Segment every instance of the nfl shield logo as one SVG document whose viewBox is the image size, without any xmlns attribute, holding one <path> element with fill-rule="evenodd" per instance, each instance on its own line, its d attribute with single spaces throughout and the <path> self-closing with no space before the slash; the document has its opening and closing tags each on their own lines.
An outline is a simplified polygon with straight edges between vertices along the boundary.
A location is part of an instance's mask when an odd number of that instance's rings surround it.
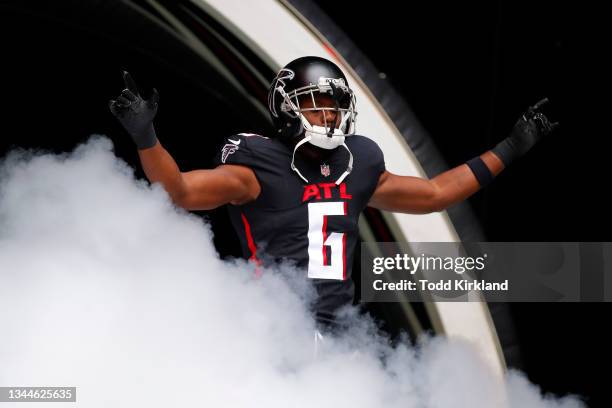
<svg viewBox="0 0 612 408">
<path fill-rule="evenodd" d="M 325 164 L 322 164 L 320 167 L 321 171 L 321 174 L 326 177 L 328 177 L 330 174 L 330 169 L 329 165 Z"/>
</svg>

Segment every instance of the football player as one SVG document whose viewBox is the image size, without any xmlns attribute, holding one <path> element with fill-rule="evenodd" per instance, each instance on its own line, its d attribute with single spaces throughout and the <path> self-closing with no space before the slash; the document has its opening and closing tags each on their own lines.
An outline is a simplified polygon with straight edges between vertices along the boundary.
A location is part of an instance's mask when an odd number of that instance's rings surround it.
<svg viewBox="0 0 612 408">
<path fill-rule="evenodd" d="M 382 152 L 376 143 L 367 137 L 355 134 L 355 97 L 342 71 L 330 61 L 317 57 L 303 57 L 291 62 L 279 71 L 269 89 L 268 106 L 276 132 L 270 135 L 243 133 L 227 137 L 217 159 L 216 168 L 181 172 L 175 161 L 157 139 L 153 123 L 159 99 L 156 89 L 148 100 L 143 99 L 129 73 L 123 72 L 125 88 L 116 100 L 111 100 L 109 106 L 136 144 L 141 162 L 149 181 L 161 183 L 176 205 L 188 210 L 207 210 L 228 204 L 231 221 L 240 239 L 244 256 L 260 264 L 265 255 L 269 260 L 290 259 L 303 269 L 316 287 L 318 296 L 314 306 L 317 322 L 324 326 L 334 321 L 334 315 L 339 308 L 352 302 L 354 293 L 351 272 L 355 247 L 358 241 L 358 216 L 367 205 L 383 210 L 419 214 L 441 211 L 465 199 L 487 184 L 506 166 L 529 150 L 534 144 L 559 124 L 550 122 L 539 110 L 545 99 L 529 109 L 516 123 L 510 135 L 493 149 L 431 179 L 396 175 L 386 170 Z"/>
</svg>

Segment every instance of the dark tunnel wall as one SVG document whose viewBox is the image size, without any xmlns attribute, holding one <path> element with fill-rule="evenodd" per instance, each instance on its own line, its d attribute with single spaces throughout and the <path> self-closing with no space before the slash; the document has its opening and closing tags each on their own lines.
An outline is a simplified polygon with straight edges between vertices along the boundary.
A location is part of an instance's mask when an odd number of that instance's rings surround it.
<svg viewBox="0 0 612 408">
<path fill-rule="evenodd" d="M 3 41 L 3 56 L 6 63 L 2 64 L 3 89 L 2 110 L 5 114 L 0 149 L 2 155 L 12 148 L 35 148 L 55 152 L 69 151 L 93 134 L 107 135 L 113 142 L 117 156 L 131 164 L 139 178 L 144 178 L 133 142 L 109 111 L 106 103 L 123 89 L 122 70 L 129 70 L 139 86 L 144 96 L 154 87 L 160 92 L 160 109 L 156 122 L 157 133 L 164 145 L 173 155 L 183 171 L 199 168 L 210 168 L 223 136 L 245 131 L 269 132 L 269 118 L 258 110 L 205 60 L 177 38 L 169 28 L 146 10 L 133 7 L 123 3 L 84 1 L 47 5 L 6 2 L 0 4 L 0 38 L 19 38 L 19 41 Z M 239 249 L 224 208 L 200 213 L 211 221 L 218 250 L 222 256 L 239 256 Z M 214 47 L 214 36 L 206 31 L 201 36 Z M 222 55 L 227 66 L 231 66 L 231 55 Z M 265 97 L 265 85 L 259 85 L 261 98 Z"/>
</svg>

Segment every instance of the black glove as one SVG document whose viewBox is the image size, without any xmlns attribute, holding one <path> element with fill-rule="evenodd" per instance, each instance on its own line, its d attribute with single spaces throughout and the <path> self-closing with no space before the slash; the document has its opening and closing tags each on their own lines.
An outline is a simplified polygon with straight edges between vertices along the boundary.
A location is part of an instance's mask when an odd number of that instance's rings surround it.
<svg viewBox="0 0 612 408">
<path fill-rule="evenodd" d="M 559 126 L 558 122 L 551 123 L 545 115 L 537 110 L 549 100 L 546 97 L 533 106 L 529 108 L 515 124 L 509 136 L 491 150 L 502 160 L 505 166 L 506 166 L 519 157 L 523 155 L 528 151 L 542 138 Z"/>
<path fill-rule="evenodd" d="M 117 99 L 109 101 L 109 108 L 130 135 L 139 149 L 146 149 L 154 146 L 157 142 L 156 134 L 153 124 L 153 120 L 157 112 L 159 97 L 157 90 L 153 88 L 151 96 L 148 100 L 144 100 L 140 95 L 137 86 L 127 71 L 123 71 L 123 77 L 125 84 L 125 88 Z"/>
</svg>

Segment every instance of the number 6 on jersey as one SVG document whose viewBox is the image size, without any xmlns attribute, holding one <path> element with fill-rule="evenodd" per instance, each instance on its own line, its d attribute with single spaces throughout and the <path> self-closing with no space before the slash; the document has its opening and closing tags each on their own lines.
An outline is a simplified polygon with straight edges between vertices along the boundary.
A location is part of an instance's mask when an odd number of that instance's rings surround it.
<svg viewBox="0 0 612 408">
<path fill-rule="evenodd" d="M 346 271 L 346 258 L 345 254 L 346 242 L 346 233 L 333 232 L 327 235 L 327 216 L 338 215 L 346 215 L 346 202 L 317 202 L 308 204 L 308 213 L 309 225 L 308 238 L 309 242 L 308 251 L 309 258 L 308 269 L 308 277 L 315 279 L 322 279 L 345 280 Z M 330 259 L 328 261 L 326 246 L 330 247 L 331 253 Z"/>
</svg>

